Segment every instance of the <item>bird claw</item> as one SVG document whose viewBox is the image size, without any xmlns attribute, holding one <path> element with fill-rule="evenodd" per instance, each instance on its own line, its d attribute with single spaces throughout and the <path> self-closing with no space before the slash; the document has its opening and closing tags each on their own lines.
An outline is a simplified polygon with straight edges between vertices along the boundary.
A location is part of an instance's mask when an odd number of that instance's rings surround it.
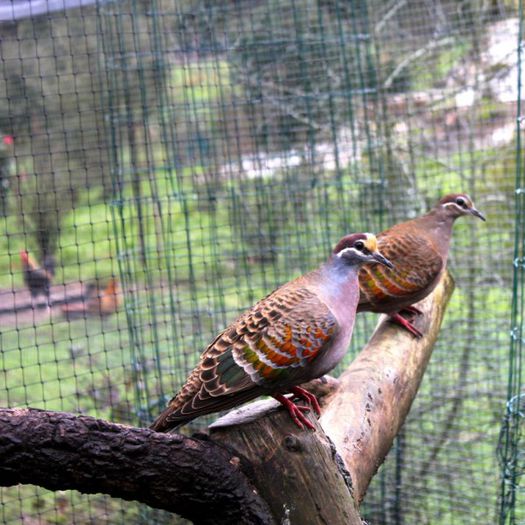
<svg viewBox="0 0 525 525">
<path fill-rule="evenodd" d="M 295 407 L 302 412 L 304 412 L 306 413 L 310 411 L 310 407 L 308 406 L 303 405 L 299 405 L 295 404 Z"/>
<path fill-rule="evenodd" d="M 290 399 L 281 394 L 277 394 L 272 396 L 283 405 L 288 411 L 291 417 L 294 422 L 300 429 L 304 430 L 305 426 L 311 430 L 315 430 L 314 426 L 306 417 L 303 412 L 308 412 L 310 409 L 310 407 L 297 405 Z"/>
<path fill-rule="evenodd" d="M 417 338 L 422 338 L 423 334 L 407 320 L 398 313 L 393 313 L 395 314 L 390 314 L 391 321 L 403 327 Z"/>
<path fill-rule="evenodd" d="M 290 392 L 296 396 L 296 397 L 305 401 L 311 406 L 317 415 L 321 416 L 321 411 L 320 406 L 317 399 L 315 395 L 303 388 L 298 386 L 296 386 L 292 388 L 291 387 Z"/>
</svg>

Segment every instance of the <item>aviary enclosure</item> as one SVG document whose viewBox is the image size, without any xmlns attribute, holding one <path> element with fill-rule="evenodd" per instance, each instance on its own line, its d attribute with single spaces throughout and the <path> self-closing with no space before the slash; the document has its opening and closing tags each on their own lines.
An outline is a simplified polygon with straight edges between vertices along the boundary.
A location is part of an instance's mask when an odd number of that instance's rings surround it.
<svg viewBox="0 0 525 525">
<path fill-rule="evenodd" d="M 361 513 L 370 524 L 525 524 L 524 449 L 525 396 L 522 381 L 525 180 L 522 143 L 522 3 L 515 0 L 349 0 L 152 0 L 35 2 L 20 0 L 0 4 L 0 227 L 0 404 L 5 407 L 34 407 L 80 413 L 138 426 L 148 425 L 183 382 L 209 340 L 242 310 L 286 280 L 317 266 L 345 232 L 379 230 L 428 210 L 444 193 L 467 191 L 487 217 L 487 223 L 465 219 L 456 225 L 449 266 L 457 285 L 427 371 L 407 421 L 367 492 Z M 178 517 L 134 503 L 71 491 L 55 492 L 25 485 L 0 489 L 2 523 L 178 523 Z M 22 250 L 28 250 L 31 263 L 46 266 L 51 290 L 32 297 L 23 280 Z M 345 364 L 349 363 L 370 337 L 378 316 L 360 314 Z M 190 431 L 202 429 L 212 418 L 193 421 Z"/>
</svg>

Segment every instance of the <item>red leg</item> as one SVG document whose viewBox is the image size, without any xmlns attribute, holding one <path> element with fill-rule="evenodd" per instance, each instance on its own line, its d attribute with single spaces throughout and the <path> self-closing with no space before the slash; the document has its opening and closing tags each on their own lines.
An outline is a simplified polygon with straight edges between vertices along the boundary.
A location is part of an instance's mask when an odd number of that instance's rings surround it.
<svg viewBox="0 0 525 525">
<path fill-rule="evenodd" d="M 298 406 L 294 403 L 288 398 L 281 394 L 276 394 L 272 396 L 284 406 L 286 407 L 292 419 L 296 424 L 299 428 L 304 429 L 304 426 L 312 430 L 316 430 L 315 429 L 314 425 L 307 419 L 303 413 L 309 411 L 310 407 Z"/>
<path fill-rule="evenodd" d="M 422 311 L 416 307 L 411 305 L 401 309 L 403 310 L 400 311 L 405 311 L 411 314 L 416 315 L 421 315 L 422 313 Z"/>
<path fill-rule="evenodd" d="M 297 398 L 302 399 L 308 403 L 313 409 L 317 415 L 321 415 L 321 411 L 320 406 L 317 399 L 315 395 L 312 394 L 308 391 L 298 386 L 296 386 L 292 388 L 291 387 L 290 392 L 294 394 Z"/>
<path fill-rule="evenodd" d="M 415 336 L 415 337 L 420 338 L 424 335 L 407 320 L 398 313 L 393 313 L 395 314 L 390 314 L 390 319 L 395 323 L 403 327 Z"/>
</svg>

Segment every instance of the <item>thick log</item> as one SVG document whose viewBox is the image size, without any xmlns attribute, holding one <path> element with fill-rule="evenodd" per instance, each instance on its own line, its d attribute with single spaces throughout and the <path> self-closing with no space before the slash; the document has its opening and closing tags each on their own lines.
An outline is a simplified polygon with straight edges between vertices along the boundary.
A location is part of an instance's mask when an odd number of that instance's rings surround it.
<svg viewBox="0 0 525 525">
<path fill-rule="evenodd" d="M 148 430 L 117 425 L 90 417 L 28 409 L 0 409 L 0 486 L 10 486 L 20 483 L 32 483 L 52 490 L 75 489 L 85 493 L 103 493 L 128 500 L 137 500 L 153 507 L 179 513 L 198 524 L 270 524 L 274 522 L 264 502 L 239 468 L 239 459 L 214 443 L 173 434 L 161 434 Z"/>
<path fill-rule="evenodd" d="M 371 479 L 381 465 L 406 417 L 424 374 L 440 329 L 446 307 L 454 289 L 453 279 L 446 273 L 432 294 L 416 305 L 423 313 L 415 320 L 415 326 L 425 335 L 420 339 L 415 339 L 412 335 L 382 318 L 369 342 L 339 379 L 339 387 L 326 401 L 321 420 L 321 425 L 334 442 L 352 478 L 357 504 L 362 501 Z"/>
<path fill-rule="evenodd" d="M 286 411 L 279 409 L 276 400 L 256 402 L 227 415 L 211 425 L 211 439 L 227 446 L 244 458 L 248 466 L 247 473 L 253 481 L 262 497 L 269 505 L 278 523 L 304 524 L 357 525 L 362 524 L 352 493 L 350 478 L 337 455 L 335 448 L 313 416 L 309 418 L 316 427 L 316 432 L 300 430 L 293 422 Z"/>
</svg>

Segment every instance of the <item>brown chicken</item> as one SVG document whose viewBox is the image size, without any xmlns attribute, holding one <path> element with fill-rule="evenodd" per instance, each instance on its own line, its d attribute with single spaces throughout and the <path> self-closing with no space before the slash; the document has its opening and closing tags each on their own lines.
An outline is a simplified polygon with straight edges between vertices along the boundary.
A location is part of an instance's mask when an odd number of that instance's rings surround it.
<svg viewBox="0 0 525 525">
<path fill-rule="evenodd" d="M 24 274 L 24 281 L 30 292 L 32 304 L 36 297 L 43 295 L 46 300 L 46 304 L 48 308 L 51 306 L 50 295 L 50 290 L 51 282 L 54 276 L 55 270 L 55 261 L 53 256 L 49 255 L 44 258 L 42 265 L 39 265 L 29 254 L 27 250 L 21 250 L 20 257 Z"/>
<path fill-rule="evenodd" d="M 69 318 L 76 318 L 90 316 L 108 316 L 116 312 L 120 308 L 122 301 L 117 278 L 111 278 L 108 282 L 106 286 L 102 289 L 94 283 L 87 285 L 86 293 L 84 299 L 80 302 L 66 304 L 62 305 L 61 310 L 64 315 Z"/>
</svg>

